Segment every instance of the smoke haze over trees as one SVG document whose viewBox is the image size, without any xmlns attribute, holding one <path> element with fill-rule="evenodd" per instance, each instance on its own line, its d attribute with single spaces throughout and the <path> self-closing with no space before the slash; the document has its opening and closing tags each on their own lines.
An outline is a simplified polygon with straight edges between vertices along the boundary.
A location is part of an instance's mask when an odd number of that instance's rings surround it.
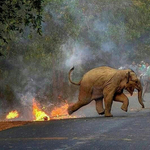
<svg viewBox="0 0 150 150">
<path fill-rule="evenodd" d="M 133 60 L 137 62 L 150 59 L 150 0 L 66 0 L 50 0 L 40 1 L 39 7 L 35 0 L 32 6 L 27 5 L 32 1 L 23 1 L 22 3 L 16 0 L 11 1 L 13 15 L 17 15 L 17 17 L 7 18 L 7 22 L 2 21 L 6 15 L 7 17 L 7 11 L 1 14 L 1 30 L 0 53 L 4 54 L 0 58 L 0 82 L 0 101 L 1 113 L 5 110 L 18 107 L 26 109 L 30 107 L 32 102 L 32 98 L 35 97 L 44 105 L 49 106 L 61 103 L 64 100 L 72 101 L 77 98 L 76 92 L 78 87 L 69 84 L 68 79 L 68 72 L 71 67 L 75 66 L 73 77 L 72 77 L 74 81 L 79 81 L 85 72 L 95 67 L 106 65 L 117 68 L 121 65 L 128 63 L 129 65 Z M 25 25 L 23 20 L 28 16 L 32 16 Z M 22 12 L 29 7 L 28 15 Z M 9 8 L 4 6 L 0 9 L 6 10 Z M 22 17 L 22 21 L 17 23 L 19 17 Z M 25 17 L 19 16 L 19 15 L 21 11 Z M 9 42 L 5 43 L 5 38 Z M 11 37 L 10 41 L 7 37 Z M 27 3 L 26 7 L 23 6 Z"/>
</svg>

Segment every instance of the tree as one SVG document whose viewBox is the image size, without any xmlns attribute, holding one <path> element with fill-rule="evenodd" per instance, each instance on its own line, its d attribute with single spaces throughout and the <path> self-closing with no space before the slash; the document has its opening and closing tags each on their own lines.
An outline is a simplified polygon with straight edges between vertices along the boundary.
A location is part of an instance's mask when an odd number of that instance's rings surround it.
<svg viewBox="0 0 150 150">
<path fill-rule="evenodd" d="M 34 29 L 40 34 L 41 34 L 41 30 L 42 14 L 42 8 L 43 0 L 5 0 L 1 0 L 0 3 L 0 41 L 2 41 L 7 42 L 10 38 L 11 33 L 14 31 L 21 33 L 25 30 L 25 26 L 29 26 L 30 28 Z"/>
</svg>

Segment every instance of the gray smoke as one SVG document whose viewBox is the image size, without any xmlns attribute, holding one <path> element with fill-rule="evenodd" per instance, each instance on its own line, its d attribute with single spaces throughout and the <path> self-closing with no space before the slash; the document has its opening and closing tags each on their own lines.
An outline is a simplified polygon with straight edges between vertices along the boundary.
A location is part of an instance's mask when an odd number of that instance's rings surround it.
<svg viewBox="0 0 150 150">
<path fill-rule="evenodd" d="M 32 101 L 35 96 L 42 106 L 50 106 L 47 111 L 50 111 L 54 101 L 58 103 L 67 99 L 69 101 L 77 101 L 78 87 L 74 87 L 68 83 L 68 72 L 74 65 L 75 69 L 73 74 L 73 78 L 78 81 L 82 78 L 83 74 L 90 69 L 104 65 L 112 66 L 117 68 L 120 64 L 125 64 L 128 60 L 124 54 L 130 47 L 123 47 L 126 42 L 126 34 L 124 21 L 124 16 L 116 17 L 115 21 L 116 25 L 115 28 L 111 25 L 112 21 L 112 17 L 117 9 L 126 8 L 131 2 L 127 0 L 125 3 L 123 0 L 118 4 L 99 1 L 85 1 L 87 0 L 79 1 L 71 0 L 67 0 L 62 2 L 60 6 L 56 5 L 55 1 L 50 3 L 46 6 L 44 10 L 51 18 L 50 22 L 43 22 L 43 35 L 47 35 L 50 39 L 50 36 L 53 31 L 49 25 L 49 29 L 47 29 L 49 24 L 52 25 L 57 26 L 62 29 L 65 25 L 66 21 L 65 18 L 65 14 L 68 13 L 74 21 L 75 26 L 78 26 L 77 33 L 78 31 L 78 36 L 74 38 L 64 31 L 65 40 L 59 45 L 57 49 L 57 53 L 53 54 L 53 50 L 49 48 L 49 44 L 47 47 L 46 39 L 43 43 L 43 48 L 45 45 L 45 51 L 48 54 L 42 58 L 46 61 L 34 60 L 34 59 L 28 62 L 24 60 L 25 54 L 14 56 L 16 57 L 6 62 L 10 65 L 4 66 L 9 70 L 3 71 L 9 74 L 1 82 L 3 86 L 3 91 L 5 91 L 6 84 L 10 86 L 15 96 L 14 101 L 9 103 L 7 108 L 5 105 L 5 110 L 7 113 L 9 110 L 19 108 L 22 113 L 25 120 L 31 119 L 30 114 L 32 110 Z M 28 45 L 28 40 L 22 38 L 19 42 Z M 40 61 L 50 66 L 44 69 Z M 35 44 L 33 39 L 29 42 L 33 42 L 33 45 L 37 46 L 37 52 L 38 50 L 38 44 Z M 53 59 L 49 60 L 49 54 L 53 56 Z M 117 39 L 118 43 L 115 42 L 114 38 L 120 38 Z M 63 96 L 64 97 L 60 100 L 59 96 Z M 5 101 L 2 101 L 2 106 L 4 105 Z M 29 115 L 25 115 L 26 112 L 29 112 Z M 120 52 L 118 55 L 118 50 Z M 2 98 L 6 99 L 6 97 Z"/>
</svg>

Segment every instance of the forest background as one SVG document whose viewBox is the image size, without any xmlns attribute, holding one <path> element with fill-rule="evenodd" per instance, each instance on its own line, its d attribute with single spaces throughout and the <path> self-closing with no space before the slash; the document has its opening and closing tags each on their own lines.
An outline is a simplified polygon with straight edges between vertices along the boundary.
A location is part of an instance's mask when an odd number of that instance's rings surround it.
<svg viewBox="0 0 150 150">
<path fill-rule="evenodd" d="M 0 115 L 3 115 L 9 111 L 18 107 L 24 114 L 32 105 L 32 100 L 34 97 L 39 101 L 42 106 L 47 107 L 48 111 L 54 106 L 58 105 L 67 100 L 67 101 L 72 102 L 77 99 L 78 90 L 78 86 L 71 85 L 68 81 L 68 72 L 74 65 L 75 69 L 72 77 L 74 81 L 79 81 L 84 73 L 93 68 L 105 65 L 117 68 L 126 64 L 131 64 L 133 60 L 138 64 L 141 60 L 150 61 L 150 0 L 31 0 L 4 0 L 0 2 L 0 9 L 2 13 L 0 15 L 0 77 Z"/>
</svg>

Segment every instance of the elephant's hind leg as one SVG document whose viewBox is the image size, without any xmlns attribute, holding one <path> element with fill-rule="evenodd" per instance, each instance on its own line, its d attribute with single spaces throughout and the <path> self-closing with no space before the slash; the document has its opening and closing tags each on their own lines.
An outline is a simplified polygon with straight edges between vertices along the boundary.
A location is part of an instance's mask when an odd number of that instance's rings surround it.
<svg viewBox="0 0 150 150">
<path fill-rule="evenodd" d="M 88 89 L 83 89 L 85 88 L 81 86 L 80 89 L 78 100 L 77 102 L 72 105 L 71 104 L 68 108 L 68 114 L 70 115 L 74 112 L 76 111 L 83 106 L 87 105 L 88 104 L 92 101 L 91 96 L 92 96 L 91 93 L 91 89 L 87 88 Z"/>
<path fill-rule="evenodd" d="M 68 114 L 71 115 L 71 114 L 79 109 L 84 106 L 90 103 L 90 101 L 82 101 L 78 100 L 77 102 L 72 105 L 71 104 L 68 108 Z"/>
<path fill-rule="evenodd" d="M 106 112 L 104 112 L 103 103 L 103 92 L 101 91 L 103 91 L 102 87 L 93 87 L 92 96 L 92 100 L 95 100 L 96 109 L 98 114 L 102 115 Z"/>
<path fill-rule="evenodd" d="M 95 100 L 96 108 L 98 114 L 101 115 L 105 114 L 105 111 L 103 107 L 103 99 L 98 99 L 100 100 Z"/>
<path fill-rule="evenodd" d="M 115 95 L 114 100 L 114 101 L 121 102 L 123 103 L 121 107 L 121 109 L 127 112 L 129 103 L 129 101 L 127 97 L 124 93 L 119 94 Z"/>
</svg>

